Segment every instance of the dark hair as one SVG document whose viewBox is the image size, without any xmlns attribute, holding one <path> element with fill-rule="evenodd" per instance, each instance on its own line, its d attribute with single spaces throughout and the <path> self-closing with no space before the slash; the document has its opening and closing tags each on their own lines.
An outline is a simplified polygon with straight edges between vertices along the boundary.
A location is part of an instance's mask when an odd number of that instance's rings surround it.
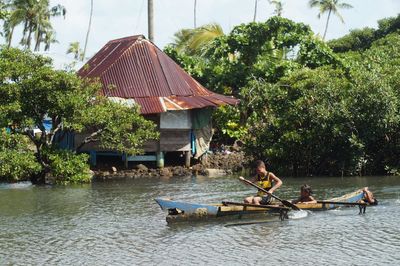
<svg viewBox="0 0 400 266">
<path fill-rule="evenodd" d="M 310 194 L 310 196 L 313 192 L 311 188 L 312 187 L 307 184 L 305 184 L 301 186 L 301 191 L 304 191 Z"/>
<path fill-rule="evenodd" d="M 258 168 L 258 167 L 262 167 L 266 168 L 265 163 L 261 160 L 257 160 L 255 163 L 255 167 Z"/>
</svg>

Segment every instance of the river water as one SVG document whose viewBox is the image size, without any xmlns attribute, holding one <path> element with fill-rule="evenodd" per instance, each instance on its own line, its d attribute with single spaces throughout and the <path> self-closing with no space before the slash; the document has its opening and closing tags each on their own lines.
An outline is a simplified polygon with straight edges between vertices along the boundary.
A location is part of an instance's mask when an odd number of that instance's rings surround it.
<svg viewBox="0 0 400 266">
<path fill-rule="evenodd" d="M 213 178 L 199 177 L 186 178 L 151 179 L 105 182 L 96 182 L 90 185 L 59 187 L 36 187 L 28 183 L 10 184 L 0 184 L 0 265 L 207 265 L 396 265 L 400 265 L 400 177 L 324 178 L 284 178 L 284 185 L 276 194 L 283 198 L 293 198 L 297 196 L 299 188 L 304 182 L 313 186 L 316 198 L 324 199 L 344 194 L 368 185 L 379 200 L 379 206 L 369 207 L 364 215 L 358 215 L 358 208 L 346 208 L 330 211 L 309 213 L 306 218 L 237 226 L 225 226 L 233 222 L 191 223 L 167 225 L 164 214 L 153 199 L 157 197 L 166 197 L 198 203 L 210 203 L 225 200 L 236 201 L 254 193 L 254 189 L 241 183 L 234 177 Z"/>
</svg>

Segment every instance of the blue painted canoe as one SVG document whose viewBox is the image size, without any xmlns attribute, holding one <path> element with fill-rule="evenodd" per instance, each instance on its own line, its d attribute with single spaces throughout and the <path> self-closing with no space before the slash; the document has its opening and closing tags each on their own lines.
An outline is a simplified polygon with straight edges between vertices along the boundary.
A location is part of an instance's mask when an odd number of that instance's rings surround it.
<svg viewBox="0 0 400 266">
<path fill-rule="evenodd" d="M 160 206 L 162 210 L 166 210 L 170 212 L 172 212 L 183 213 L 192 215 L 197 214 L 201 215 L 204 214 L 217 216 L 219 210 L 219 206 L 217 205 L 196 204 L 192 203 L 173 201 L 169 199 L 162 199 L 158 198 L 154 200 L 160 205 Z"/>
</svg>

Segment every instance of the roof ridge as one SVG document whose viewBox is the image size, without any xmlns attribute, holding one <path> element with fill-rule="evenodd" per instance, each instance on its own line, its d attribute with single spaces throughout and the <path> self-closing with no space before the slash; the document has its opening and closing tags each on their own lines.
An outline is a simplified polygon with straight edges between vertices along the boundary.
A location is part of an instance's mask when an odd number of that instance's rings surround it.
<svg viewBox="0 0 400 266">
<path fill-rule="evenodd" d="M 146 39 L 144 35 L 143 34 L 140 34 L 136 35 L 128 36 L 112 40 L 111 40 L 107 43 L 111 43 L 120 42 L 125 40 L 138 39 L 136 40 L 142 39 Z"/>
</svg>

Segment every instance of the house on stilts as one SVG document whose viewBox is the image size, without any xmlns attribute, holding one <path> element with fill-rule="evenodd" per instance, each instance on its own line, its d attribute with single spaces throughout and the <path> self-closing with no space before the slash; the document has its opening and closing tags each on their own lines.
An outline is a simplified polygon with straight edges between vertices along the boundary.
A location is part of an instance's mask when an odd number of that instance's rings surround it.
<svg viewBox="0 0 400 266">
<path fill-rule="evenodd" d="M 98 78 L 102 85 L 102 93 L 111 100 L 131 105 L 138 104 L 142 115 L 155 122 L 160 133 L 159 140 L 146 143 L 144 147 L 145 155 L 135 156 L 126 155 L 100 149 L 95 144 L 85 147 L 85 151 L 91 154 L 91 163 L 96 165 L 96 155 L 109 155 L 120 156 L 126 165 L 131 161 L 156 161 L 158 167 L 163 167 L 165 156 L 173 152 L 179 152 L 185 155 L 185 165 L 190 166 L 190 156 L 199 157 L 208 150 L 212 135 L 211 120 L 211 113 L 216 107 L 227 104 L 232 105 L 238 104 L 238 100 L 232 97 L 222 95 L 209 91 L 194 79 L 153 43 L 146 39 L 142 35 L 138 35 L 110 41 L 102 48 L 77 72 L 83 78 Z M 76 135 L 75 138 L 82 138 L 83 136 Z"/>
</svg>

